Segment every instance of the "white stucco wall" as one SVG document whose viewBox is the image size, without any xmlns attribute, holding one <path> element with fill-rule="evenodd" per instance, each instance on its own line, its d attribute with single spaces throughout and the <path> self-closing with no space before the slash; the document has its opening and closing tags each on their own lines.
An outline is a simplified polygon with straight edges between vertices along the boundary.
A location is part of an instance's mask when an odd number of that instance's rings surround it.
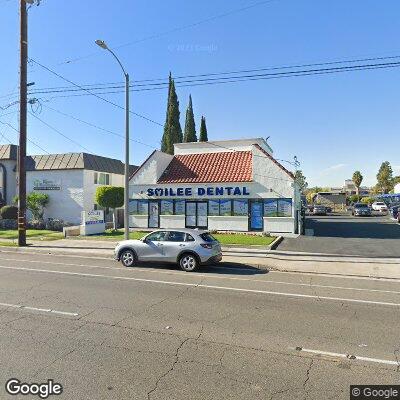
<svg viewBox="0 0 400 400">
<path fill-rule="evenodd" d="M 0 160 L 0 163 L 5 167 L 6 173 L 6 200 L 5 198 L 7 204 L 12 204 L 13 197 L 17 194 L 16 173 L 16 161 L 10 160 Z M 4 184 L 2 180 L 2 169 L 0 166 L 0 189 L 4 199 L 4 193 L 3 186 Z"/>
<path fill-rule="evenodd" d="M 185 228 L 185 216 L 183 215 L 161 215 L 160 218 L 160 228 Z"/>
<path fill-rule="evenodd" d="M 33 192 L 34 182 L 35 179 L 47 179 L 61 182 L 61 190 L 38 190 L 37 192 L 45 193 L 49 195 L 49 205 L 46 207 L 44 217 L 47 218 L 61 219 L 74 224 L 79 224 L 81 219 L 81 213 L 84 209 L 84 177 L 83 170 L 48 170 L 44 171 L 27 171 L 27 192 Z"/>
<path fill-rule="evenodd" d="M 172 160 L 173 156 L 159 151 L 155 151 L 151 158 L 146 161 L 140 168 L 138 172 L 134 175 L 130 181 L 130 187 L 139 183 L 143 185 L 155 184 L 167 167 Z"/>
<path fill-rule="evenodd" d="M 208 230 L 217 230 L 222 231 L 226 230 L 239 231 L 248 231 L 248 226 L 249 222 L 248 217 L 238 216 L 208 216 Z"/>
<path fill-rule="evenodd" d="M 143 228 L 147 228 L 148 226 L 148 215 L 130 215 L 130 227 Z"/>
<path fill-rule="evenodd" d="M 221 141 L 198 142 L 188 143 L 180 143 L 174 144 L 174 154 L 179 155 L 187 154 L 208 153 L 224 152 L 229 151 L 229 149 L 236 151 L 251 151 L 255 142 L 260 146 L 271 155 L 273 152 L 270 146 L 266 143 L 265 139 L 261 138 L 254 138 L 252 139 L 231 140 Z"/>
<path fill-rule="evenodd" d="M 94 176 L 96 172 L 99 174 L 104 172 L 100 172 L 89 170 L 83 170 L 84 188 L 84 207 L 85 211 L 90 211 L 94 209 L 95 201 L 95 194 L 97 187 L 104 185 L 94 183 Z M 124 175 L 116 174 L 110 174 L 110 185 L 115 186 L 124 186 Z"/>
</svg>

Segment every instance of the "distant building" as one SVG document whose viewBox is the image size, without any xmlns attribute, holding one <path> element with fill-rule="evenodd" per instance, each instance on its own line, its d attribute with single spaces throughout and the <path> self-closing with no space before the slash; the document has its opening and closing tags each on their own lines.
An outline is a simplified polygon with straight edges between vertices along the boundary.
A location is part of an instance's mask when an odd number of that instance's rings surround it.
<svg viewBox="0 0 400 400">
<path fill-rule="evenodd" d="M 346 179 L 344 183 L 344 185 L 341 191 L 346 193 L 347 196 L 356 195 L 357 193 L 357 189 L 354 183 L 351 179 Z M 371 189 L 365 186 L 360 186 L 359 193 L 360 196 L 369 196 L 371 193 Z"/>
<path fill-rule="evenodd" d="M 70 223 L 76 224 L 80 223 L 82 211 L 90 211 L 97 208 L 94 199 L 95 192 L 97 187 L 103 185 L 124 186 L 124 164 L 119 160 L 109 158 L 86 153 L 64 153 L 66 154 L 35 155 L 26 157 L 27 183 L 27 193 L 35 191 L 49 194 L 50 201 L 45 210 L 45 218 L 60 219 Z M 14 196 L 18 193 L 17 176 L 17 163 L 18 145 L 0 145 L 0 193 L 7 204 L 11 204 Z M 131 174 L 138 168 L 131 165 Z"/>
<path fill-rule="evenodd" d="M 327 192 L 320 192 L 316 195 L 315 199 L 315 203 L 323 205 L 330 207 L 334 210 L 343 210 L 346 206 L 346 200 L 347 196 L 345 192 L 341 191 L 342 192 L 334 191 L 331 191 Z"/>
</svg>

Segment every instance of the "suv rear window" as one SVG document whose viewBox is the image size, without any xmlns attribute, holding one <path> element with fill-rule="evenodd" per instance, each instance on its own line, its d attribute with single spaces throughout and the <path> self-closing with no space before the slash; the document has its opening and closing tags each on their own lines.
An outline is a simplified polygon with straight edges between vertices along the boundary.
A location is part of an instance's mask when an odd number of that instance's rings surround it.
<svg viewBox="0 0 400 400">
<path fill-rule="evenodd" d="M 353 207 L 358 208 L 368 208 L 368 205 L 363 203 L 358 203 Z"/>
<path fill-rule="evenodd" d="M 217 241 L 211 234 L 207 233 L 204 233 L 199 236 L 206 242 L 212 242 Z"/>
</svg>

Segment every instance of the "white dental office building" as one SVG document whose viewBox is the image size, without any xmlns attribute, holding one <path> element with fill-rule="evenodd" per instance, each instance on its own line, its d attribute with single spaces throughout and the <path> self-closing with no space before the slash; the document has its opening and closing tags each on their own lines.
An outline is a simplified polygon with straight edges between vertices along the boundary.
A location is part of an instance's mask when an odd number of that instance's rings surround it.
<svg viewBox="0 0 400 400">
<path fill-rule="evenodd" d="M 206 142 L 180 143 L 174 145 L 174 156 L 155 150 L 130 178 L 130 228 L 196 228 L 214 231 L 261 232 L 291 236 L 300 232 L 301 211 L 300 193 L 293 174 L 274 158 L 272 149 L 263 138 Z"/>
</svg>

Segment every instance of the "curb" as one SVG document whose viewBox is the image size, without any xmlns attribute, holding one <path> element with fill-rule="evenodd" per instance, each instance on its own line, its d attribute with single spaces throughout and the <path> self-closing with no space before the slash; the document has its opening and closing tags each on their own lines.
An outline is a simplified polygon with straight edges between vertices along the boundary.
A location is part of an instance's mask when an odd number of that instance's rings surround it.
<svg viewBox="0 0 400 400">
<path fill-rule="evenodd" d="M 268 246 L 269 248 L 269 250 L 275 250 L 278 245 L 280 244 L 283 239 L 283 236 L 279 236 Z"/>
</svg>

